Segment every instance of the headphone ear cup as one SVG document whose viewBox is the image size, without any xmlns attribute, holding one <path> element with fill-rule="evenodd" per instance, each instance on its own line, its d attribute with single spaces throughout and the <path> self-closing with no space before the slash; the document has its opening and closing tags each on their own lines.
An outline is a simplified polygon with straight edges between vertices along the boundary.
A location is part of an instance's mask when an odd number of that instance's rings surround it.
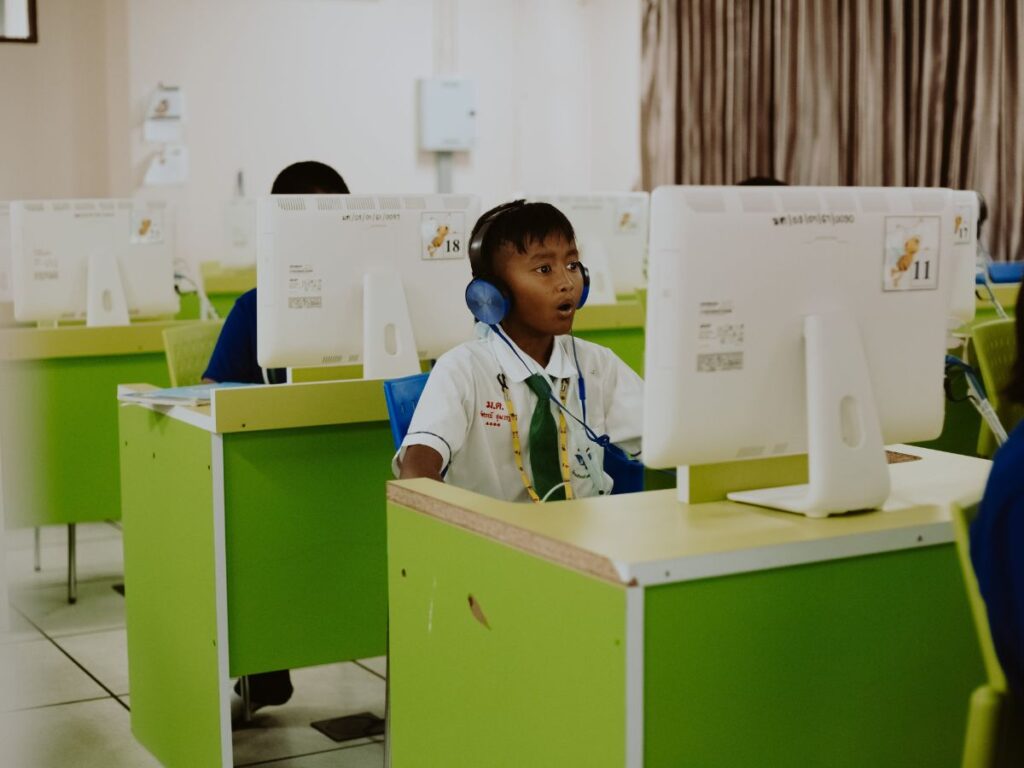
<svg viewBox="0 0 1024 768">
<path fill-rule="evenodd" d="M 491 282 L 477 277 L 468 284 L 465 293 L 466 305 L 477 320 L 488 325 L 495 325 L 501 322 L 509 311 L 509 301 L 505 294 Z"/>
<path fill-rule="evenodd" d="M 589 271 L 586 266 L 580 263 L 580 270 L 582 271 L 583 279 L 583 288 L 577 305 L 577 309 L 582 308 L 585 304 L 589 295 L 590 287 L 590 278 Z"/>
</svg>

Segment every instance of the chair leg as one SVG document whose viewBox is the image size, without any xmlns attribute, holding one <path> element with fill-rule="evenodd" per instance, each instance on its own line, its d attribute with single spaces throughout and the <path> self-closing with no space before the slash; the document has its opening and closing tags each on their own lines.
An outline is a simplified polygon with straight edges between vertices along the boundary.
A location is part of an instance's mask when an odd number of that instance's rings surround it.
<svg viewBox="0 0 1024 768">
<path fill-rule="evenodd" d="M 34 529 L 34 550 L 33 554 L 34 560 L 34 572 L 41 572 L 41 527 L 37 526 Z"/>
<path fill-rule="evenodd" d="M 77 601 L 77 564 L 76 541 L 76 526 L 73 522 L 68 525 L 68 604 L 75 604 Z"/>
</svg>

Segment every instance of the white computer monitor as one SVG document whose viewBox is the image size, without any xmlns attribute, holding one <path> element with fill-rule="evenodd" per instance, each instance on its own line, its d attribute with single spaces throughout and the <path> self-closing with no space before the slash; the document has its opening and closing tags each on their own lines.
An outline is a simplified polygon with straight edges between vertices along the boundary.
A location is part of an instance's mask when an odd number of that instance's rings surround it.
<svg viewBox="0 0 1024 768">
<path fill-rule="evenodd" d="M 13 301 L 13 293 L 11 271 L 11 238 L 10 215 L 10 203 L 0 200 L 0 303 L 9 303 Z"/>
<path fill-rule="evenodd" d="M 817 516 L 879 506 L 888 497 L 889 479 L 883 444 L 931 439 L 941 432 L 944 414 L 943 371 L 950 286 L 955 267 L 952 231 L 955 207 L 952 192 L 940 189 L 755 187 L 662 187 L 653 192 L 645 366 L 644 455 L 648 464 L 681 467 L 681 498 L 686 488 L 685 466 L 808 453 L 810 485 L 728 495 L 733 499 Z"/>
<path fill-rule="evenodd" d="M 587 303 L 596 304 L 614 303 L 618 294 L 632 294 L 647 284 L 645 277 L 648 238 L 649 196 L 647 192 L 544 194 L 525 193 L 517 196 L 533 202 L 547 202 L 562 210 L 573 226 L 582 262 L 587 265 L 591 278 L 591 288 Z"/>
<path fill-rule="evenodd" d="M 239 198 L 228 201 L 224 207 L 224 245 L 220 260 L 220 266 L 230 268 L 250 268 L 255 266 L 257 257 L 256 238 L 256 200 L 249 198 Z"/>
<path fill-rule="evenodd" d="M 976 308 L 977 242 L 979 207 L 979 200 L 976 191 L 952 191 L 953 202 L 952 221 L 947 223 L 947 230 L 952 239 L 956 262 L 950 293 L 949 329 L 954 330 L 974 319 Z M 955 342 L 948 346 L 957 346 Z"/>
<path fill-rule="evenodd" d="M 125 324 L 129 319 L 173 315 L 179 311 L 179 298 L 174 289 L 174 225 L 172 208 L 163 202 L 118 199 L 84 199 L 78 200 L 19 201 L 11 203 L 12 265 L 14 314 L 18 321 L 47 323 L 84 320 L 91 325 Z"/>
<path fill-rule="evenodd" d="M 419 360 L 435 358 L 473 336 L 473 320 L 463 298 L 471 273 L 467 252 L 468 238 L 479 213 L 479 198 L 471 195 L 276 195 L 257 200 L 257 278 L 258 300 L 257 358 L 263 368 L 363 364 L 365 378 L 384 378 L 419 372 Z"/>
</svg>

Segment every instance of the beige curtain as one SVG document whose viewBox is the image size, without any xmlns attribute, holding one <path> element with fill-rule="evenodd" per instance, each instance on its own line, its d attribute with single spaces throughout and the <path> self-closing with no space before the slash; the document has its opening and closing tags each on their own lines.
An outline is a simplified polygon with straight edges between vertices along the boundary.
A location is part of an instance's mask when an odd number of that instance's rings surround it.
<svg viewBox="0 0 1024 768">
<path fill-rule="evenodd" d="M 1022 43 L 1024 36 L 1023 0 L 644 0 L 642 127 L 642 170 L 645 189 L 662 184 L 731 184 L 752 175 L 774 176 L 792 184 L 945 186 L 982 191 L 989 205 L 989 219 L 983 234 L 995 259 L 1024 259 L 1024 111 Z"/>
</svg>

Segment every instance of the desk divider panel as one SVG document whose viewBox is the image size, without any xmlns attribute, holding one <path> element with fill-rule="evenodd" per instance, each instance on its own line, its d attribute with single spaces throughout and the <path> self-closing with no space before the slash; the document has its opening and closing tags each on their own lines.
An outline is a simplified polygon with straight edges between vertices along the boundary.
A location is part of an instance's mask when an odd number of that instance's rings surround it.
<svg viewBox="0 0 1024 768">
<path fill-rule="evenodd" d="M 121 512 L 118 469 L 118 430 L 116 392 L 117 382 L 148 381 L 167 387 L 168 375 L 163 350 L 148 353 L 14 360 L 0 362 L 0 392 L 17 394 L 14 399 L 0 398 L 0 414 L 4 483 L 4 506 L 7 528 L 11 528 L 119 519 Z"/>
<path fill-rule="evenodd" d="M 626 758 L 626 587 L 552 563 L 395 503 L 388 503 L 388 565 L 391 641 L 389 659 L 391 756 L 393 768 L 447 768 L 453 765 L 622 768 Z"/>
<path fill-rule="evenodd" d="M 268 431 L 226 433 L 223 437 L 230 668 L 232 676 L 383 655 L 386 649 L 387 592 L 386 573 L 385 482 L 391 478 L 390 462 L 393 451 L 389 425 L 384 420 L 362 423 Z M 276 554 L 272 560 L 265 556 L 268 549 Z"/>
<path fill-rule="evenodd" d="M 985 678 L 952 544 L 647 588 L 645 607 L 645 767 L 654 768 L 775 765 L 844 767 L 921 765 L 936 768 L 959 766 L 968 696 Z"/>
<path fill-rule="evenodd" d="M 221 671 L 218 667 L 217 624 L 214 586 L 216 582 L 211 434 L 137 405 L 119 407 L 127 630 L 133 733 L 164 765 L 194 766 L 215 764 L 221 753 L 220 700 Z"/>
</svg>

